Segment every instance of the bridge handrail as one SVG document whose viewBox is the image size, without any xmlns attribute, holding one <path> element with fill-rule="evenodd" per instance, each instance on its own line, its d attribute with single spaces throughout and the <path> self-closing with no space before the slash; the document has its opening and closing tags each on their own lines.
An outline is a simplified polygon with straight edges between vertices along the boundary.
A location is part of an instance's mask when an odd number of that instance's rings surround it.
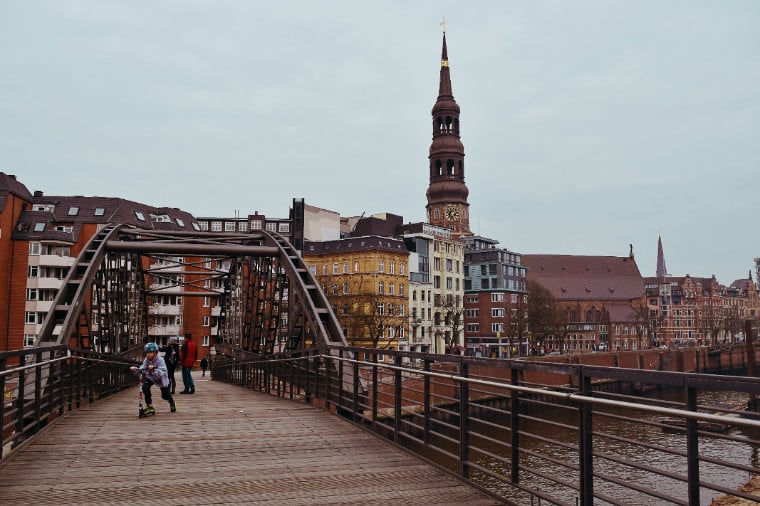
<svg viewBox="0 0 760 506">
<path fill-rule="evenodd" d="M 85 404 L 93 402 L 137 383 L 137 378 L 129 372 L 128 366 L 137 363 L 133 360 L 66 345 L 56 345 L 0 353 L 0 389 L 3 393 L 3 401 L 0 405 L 0 417 L 3 443 L 0 447 L 0 458 L 26 441 L 50 423 Z"/>
<path fill-rule="evenodd" d="M 321 406 L 422 455 L 426 459 L 469 481 L 490 493 L 507 488 L 527 502 L 537 497 L 558 504 L 571 504 L 574 498 L 586 506 L 600 500 L 612 504 L 628 504 L 620 491 L 668 503 L 698 505 L 703 495 L 720 493 L 760 502 L 757 492 L 741 491 L 700 474 L 701 466 L 717 466 L 732 474 L 760 474 L 759 465 L 722 459 L 700 448 L 703 441 L 716 440 L 721 444 L 749 444 L 760 435 L 760 416 L 732 407 L 719 409 L 705 401 L 698 403 L 696 393 L 709 390 L 748 393 L 760 393 L 760 379 L 738 376 L 665 372 L 583 365 L 421 354 L 384 350 L 326 347 L 306 351 L 296 356 L 280 355 L 265 357 L 217 357 L 213 364 L 212 377 L 272 394 Z M 594 418 L 630 425 L 637 433 L 672 432 L 684 449 L 676 451 L 654 438 L 629 438 L 593 426 Z M 568 454 L 575 451 L 575 459 L 550 455 L 539 457 L 565 471 L 555 475 L 539 466 L 524 464 L 519 454 L 539 458 L 529 441 L 544 441 Z M 596 459 L 672 482 L 673 489 L 647 486 L 593 466 Z M 613 454 L 594 445 L 602 439 L 655 455 L 643 463 L 623 452 Z M 639 392 L 650 388 L 683 391 L 682 402 L 642 397 Z M 683 464 L 675 471 L 659 463 L 657 457 L 663 455 Z M 554 423 L 546 410 L 564 413 L 574 422 Z M 571 433 L 577 444 L 570 444 L 552 431 Z M 536 434 L 534 425 L 547 423 L 553 430 Z M 733 431 L 721 432 L 722 426 L 731 427 Z"/>
</svg>

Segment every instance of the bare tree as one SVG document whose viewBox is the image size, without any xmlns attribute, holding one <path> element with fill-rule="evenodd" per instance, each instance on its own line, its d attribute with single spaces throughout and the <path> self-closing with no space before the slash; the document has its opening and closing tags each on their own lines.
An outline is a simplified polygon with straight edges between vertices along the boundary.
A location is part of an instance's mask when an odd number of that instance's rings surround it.
<svg viewBox="0 0 760 506">
<path fill-rule="evenodd" d="M 566 338 L 567 328 L 566 322 L 561 317 L 562 312 L 560 311 L 556 300 L 550 291 L 535 281 L 528 281 L 527 287 L 528 291 L 527 310 L 527 325 L 531 333 L 534 338 L 540 338 L 545 341 L 551 335 L 557 338 L 557 333 L 562 327 L 562 339 Z"/>
<path fill-rule="evenodd" d="M 649 336 L 651 329 L 651 323 L 649 307 L 645 302 L 641 300 L 631 302 L 631 311 L 630 318 L 633 325 L 635 334 L 637 339 L 637 349 L 642 350 L 643 338 L 645 335 Z"/>
<path fill-rule="evenodd" d="M 460 295 L 454 296 L 450 294 L 440 298 L 437 304 L 441 311 L 441 315 L 443 319 L 442 323 L 439 320 L 438 324 L 443 326 L 443 330 L 444 344 L 446 349 L 451 349 L 458 344 L 457 339 L 463 329 L 464 321 L 464 309 Z"/>
</svg>

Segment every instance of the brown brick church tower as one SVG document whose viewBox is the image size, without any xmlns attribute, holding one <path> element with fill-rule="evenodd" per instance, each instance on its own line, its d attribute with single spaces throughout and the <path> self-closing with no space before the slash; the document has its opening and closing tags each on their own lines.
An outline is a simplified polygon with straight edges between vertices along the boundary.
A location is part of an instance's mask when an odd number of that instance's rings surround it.
<svg viewBox="0 0 760 506">
<path fill-rule="evenodd" d="M 434 225 L 450 228 L 458 235 L 473 235 L 470 230 L 469 217 L 468 190 L 464 181 L 464 148 L 460 138 L 460 123 L 459 119 L 460 109 L 453 96 L 447 52 L 446 35 L 444 27 L 438 99 L 432 109 L 433 129 L 433 137 L 429 152 L 429 174 L 430 180 L 427 192 L 427 209 L 428 222 Z"/>
</svg>

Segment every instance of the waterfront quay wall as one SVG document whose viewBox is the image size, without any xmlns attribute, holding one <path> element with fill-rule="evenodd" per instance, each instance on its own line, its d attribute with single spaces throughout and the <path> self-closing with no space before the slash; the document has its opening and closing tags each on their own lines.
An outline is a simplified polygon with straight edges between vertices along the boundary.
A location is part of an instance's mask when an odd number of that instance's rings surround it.
<svg viewBox="0 0 760 506">
<path fill-rule="evenodd" d="M 698 348 L 654 349 L 639 351 L 611 352 L 584 354 L 574 354 L 545 357 L 532 357 L 527 360 L 549 363 L 572 364 L 687 373 L 727 373 L 746 370 L 748 365 L 746 349 L 738 348 L 719 350 L 711 350 L 705 347 Z M 519 380 L 524 384 L 562 387 L 573 386 L 578 378 L 549 369 L 545 370 L 521 370 Z M 511 370 L 507 365 L 508 361 L 486 359 L 468 365 L 468 376 L 501 382 L 510 380 Z M 430 381 L 430 392 L 433 405 L 447 404 L 458 398 L 458 383 L 453 380 L 438 377 Z M 421 376 L 405 375 L 401 382 L 403 405 L 422 405 L 424 401 L 424 381 Z M 389 409 L 394 405 L 395 393 L 393 374 L 379 377 L 377 388 L 378 403 L 382 410 Z M 502 397 L 505 393 L 503 389 L 480 385 L 474 388 L 478 393 L 471 392 L 472 398 Z M 459 375 L 459 364 L 454 362 L 433 364 L 431 372 Z M 760 351 L 755 350 L 755 364 L 760 360 Z M 597 385 L 593 388 L 604 388 L 604 385 Z"/>
</svg>

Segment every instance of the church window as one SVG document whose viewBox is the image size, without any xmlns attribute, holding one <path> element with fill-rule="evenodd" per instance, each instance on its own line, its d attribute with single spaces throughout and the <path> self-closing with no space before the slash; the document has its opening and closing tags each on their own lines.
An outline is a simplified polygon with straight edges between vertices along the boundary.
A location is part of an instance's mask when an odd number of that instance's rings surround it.
<svg viewBox="0 0 760 506">
<path fill-rule="evenodd" d="M 447 175 L 454 175 L 455 172 L 454 167 L 454 162 L 452 159 L 448 159 L 447 162 Z"/>
<path fill-rule="evenodd" d="M 442 164 L 440 160 L 436 160 L 435 162 L 436 174 L 437 176 L 441 176 L 442 174 Z"/>
</svg>

